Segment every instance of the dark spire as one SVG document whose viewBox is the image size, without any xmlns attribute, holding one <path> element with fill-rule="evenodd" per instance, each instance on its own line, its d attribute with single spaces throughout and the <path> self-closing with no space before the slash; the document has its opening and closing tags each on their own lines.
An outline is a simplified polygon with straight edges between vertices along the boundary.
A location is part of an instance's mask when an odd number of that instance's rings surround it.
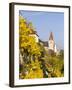
<svg viewBox="0 0 72 90">
<path fill-rule="evenodd" d="M 54 40 L 52 31 L 50 34 L 49 40 Z"/>
</svg>

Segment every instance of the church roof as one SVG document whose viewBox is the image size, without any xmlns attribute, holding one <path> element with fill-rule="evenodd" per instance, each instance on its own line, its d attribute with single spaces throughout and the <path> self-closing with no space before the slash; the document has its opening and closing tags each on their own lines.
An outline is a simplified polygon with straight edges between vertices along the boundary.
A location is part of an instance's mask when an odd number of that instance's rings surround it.
<svg viewBox="0 0 72 90">
<path fill-rule="evenodd" d="M 50 34 L 49 40 L 54 40 L 52 31 Z"/>
<path fill-rule="evenodd" d="M 39 39 L 39 43 L 40 42 L 46 47 L 48 47 L 48 41 L 43 41 Z"/>
<path fill-rule="evenodd" d="M 47 42 L 43 42 L 43 45 L 46 47 L 48 47 L 48 42 L 46 41 Z"/>
</svg>

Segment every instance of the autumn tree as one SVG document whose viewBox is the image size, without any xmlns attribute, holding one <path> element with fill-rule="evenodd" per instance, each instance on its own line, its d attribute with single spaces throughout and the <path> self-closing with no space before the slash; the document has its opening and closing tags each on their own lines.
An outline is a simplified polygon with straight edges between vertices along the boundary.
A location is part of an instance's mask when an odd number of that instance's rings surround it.
<svg viewBox="0 0 72 90">
<path fill-rule="evenodd" d="M 30 75 L 31 73 L 34 74 L 33 68 L 34 69 L 36 69 L 38 74 L 39 71 L 41 73 L 42 71 L 40 68 L 39 62 L 38 59 L 39 58 L 41 54 L 40 50 L 41 50 L 39 45 L 37 42 L 36 44 L 35 37 L 29 35 L 34 31 L 32 27 L 32 23 L 28 23 L 27 20 L 20 16 L 19 19 L 19 46 L 20 52 L 23 58 L 24 63 L 22 71 L 23 73 L 24 71 L 23 75 L 28 72 L 28 76 L 25 76 L 25 78 L 28 78 L 26 77 L 31 78 L 30 76 L 32 75 Z M 36 76 L 41 77 L 43 76 L 40 76 L 43 74 L 41 74 L 39 75 Z"/>
</svg>

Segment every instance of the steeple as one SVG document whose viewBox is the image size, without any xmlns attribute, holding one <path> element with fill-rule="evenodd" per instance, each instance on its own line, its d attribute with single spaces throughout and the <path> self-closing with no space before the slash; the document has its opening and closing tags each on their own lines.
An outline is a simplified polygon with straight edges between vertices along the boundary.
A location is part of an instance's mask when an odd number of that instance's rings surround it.
<svg viewBox="0 0 72 90">
<path fill-rule="evenodd" d="M 49 42 L 49 49 L 54 51 L 55 42 L 54 41 L 53 33 L 51 32 L 50 34 L 48 44 Z"/>
<path fill-rule="evenodd" d="M 52 31 L 50 34 L 49 40 L 54 40 Z"/>
</svg>

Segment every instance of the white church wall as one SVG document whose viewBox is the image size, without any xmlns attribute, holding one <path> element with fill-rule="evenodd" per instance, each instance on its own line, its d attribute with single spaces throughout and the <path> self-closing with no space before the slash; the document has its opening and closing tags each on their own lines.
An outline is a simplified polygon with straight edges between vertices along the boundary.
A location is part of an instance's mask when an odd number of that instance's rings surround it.
<svg viewBox="0 0 72 90">
<path fill-rule="evenodd" d="M 54 52 L 57 52 L 56 44 L 55 43 Z"/>
<path fill-rule="evenodd" d="M 54 41 L 53 40 L 49 40 L 49 49 L 54 50 Z"/>
</svg>

